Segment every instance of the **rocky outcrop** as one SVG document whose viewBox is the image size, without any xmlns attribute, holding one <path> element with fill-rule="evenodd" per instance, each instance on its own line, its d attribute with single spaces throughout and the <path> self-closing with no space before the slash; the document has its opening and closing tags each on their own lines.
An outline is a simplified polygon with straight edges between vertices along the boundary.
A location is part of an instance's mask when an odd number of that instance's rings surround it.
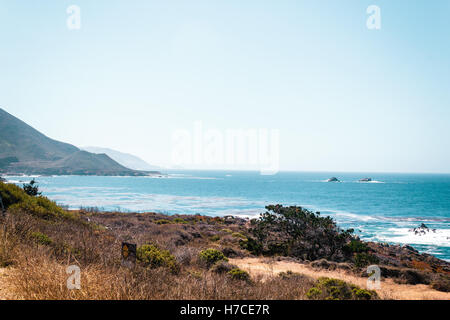
<svg viewBox="0 0 450 320">
<path fill-rule="evenodd" d="M 332 177 L 328 179 L 327 182 L 340 182 L 340 180 L 339 179 L 335 177 Z"/>
<path fill-rule="evenodd" d="M 431 232 L 435 233 L 436 231 L 436 229 L 431 229 L 427 227 L 423 222 L 419 227 L 408 230 L 416 235 L 420 236 L 425 235 Z"/>
</svg>

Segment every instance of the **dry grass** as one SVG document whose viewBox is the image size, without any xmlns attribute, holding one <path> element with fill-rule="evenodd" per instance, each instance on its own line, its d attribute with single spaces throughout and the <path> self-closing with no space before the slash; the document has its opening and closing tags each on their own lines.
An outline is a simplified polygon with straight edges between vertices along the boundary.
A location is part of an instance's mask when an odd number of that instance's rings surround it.
<svg viewBox="0 0 450 320">
<path fill-rule="evenodd" d="M 8 214 L 2 222 L 0 246 L 4 249 L 0 261 L 8 261 L 11 265 L 6 271 L 9 277 L 2 277 L 0 284 L 8 288 L 7 292 L 0 292 L 4 298 L 65 300 L 72 299 L 182 299 L 305 299 L 306 292 L 313 284 L 313 279 L 303 278 L 286 280 L 276 276 L 262 280 L 256 276 L 251 282 L 234 280 L 226 274 L 217 274 L 206 269 L 198 260 L 198 251 L 213 245 L 221 249 L 221 243 L 208 241 L 211 234 L 221 234 L 221 225 L 202 223 L 191 225 L 178 225 L 174 224 L 158 225 L 148 221 L 141 221 L 153 216 L 131 216 L 131 221 L 136 218 L 135 223 L 126 221 L 123 216 L 120 223 L 115 219 L 104 220 L 103 226 L 88 224 L 82 221 L 44 221 L 26 214 Z M 134 241 L 139 244 L 148 243 L 155 243 L 172 252 L 181 266 L 181 272 L 175 275 L 163 268 L 149 269 L 138 264 L 132 269 L 121 267 L 120 246 L 122 240 Z M 81 270 L 81 290 L 68 290 L 66 284 L 69 276 L 66 272 L 67 265 L 78 265 Z M 37 231 L 51 238 L 51 243 L 44 245 L 36 242 L 28 235 Z M 235 246 L 233 250 L 239 251 L 237 239 L 226 245 Z"/>
<path fill-rule="evenodd" d="M 305 299 L 306 290 L 314 284 L 312 279 L 307 278 L 283 280 L 279 277 L 270 277 L 263 280 L 256 277 L 251 283 L 232 280 L 227 275 L 215 274 L 205 270 L 196 274 L 187 272 L 180 275 L 173 275 L 163 268 L 151 269 L 137 268 L 133 270 L 119 267 L 110 267 L 99 265 L 90 265 L 81 269 L 81 290 L 68 290 L 66 284 L 68 276 L 66 272 L 66 264 L 58 263 L 45 252 L 34 254 L 30 252 L 24 252 L 24 257 L 18 257 L 18 263 L 10 274 L 8 280 L 12 291 L 17 299 L 65 299 L 195 299 L 203 300 L 212 299 Z"/>
<path fill-rule="evenodd" d="M 342 270 L 320 270 L 314 269 L 307 265 L 295 262 L 287 261 L 277 261 L 273 259 L 249 258 L 243 259 L 230 259 L 230 262 L 249 272 L 254 276 L 268 277 L 272 277 L 282 272 L 290 271 L 302 274 L 315 279 L 322 277 L 327 277 L 339 279 L 359 286 L 366 289 L 367 278 L 357 276 Z M 381 281 L 381 288 L 376 290 L 381 299 L 421 300 L 450 300 L 450 293 L 441 292 L 433 289 L 426 285 L 417 285 L 397 284 L 391 279 L 386 279 Z"/>
<path fill-rule="evenodd" d="M 306 299 L 306 293 L 319 276 L 334 277 L 364 287 L 367 279 L 340 271 L 313 270 L 305 265 L 293 262 L 268 259 L 250 258 L 239 246 L 239 238 L 231 236 L 235 232 L 246 233 L 242 220 L 228 225 L 219 220 L 192 216 L 168 217 L 151 213 L 147 214 L 93 213 L 80 213 L 81 218 L 77 220 L 62 220 L 48 221 L 22 213 L 9 214 L 0 221 L 0 267 L 8 267 L 0 270 L 0 299 L 48 299 L 52 300 L 83 299 L 109 300 L 114 299 L 163 299 L 190 299 L 194 300 L 225 299 L 237 300 L 244 299 Z M 138 264 L 132 270 L 121 266 L 120 250 L 122 240 L 139 244 L 152 243 L 172 253 L 180 265 L 180 274 L 173 274 L 164 268 L 150 269 Z M 205 268 L 198 258 L 198 251 L 213 247 L 243 258 L 230 259 L 231 263 L 249 271 L 252 277 L 251 282 L 234 280 L 225 273 L 219 274 Z M 449 294 L 434 290 L 424 285 L 400 285 L 386 279 L 378 293 L 382 299 L 450 299 Z M 81 290 L 68 290 L 66 284 L 69 276 L 65 269 L 70 265 L 78 265 L 81 270 Z M 50 244 L 41 244 L 29 235 L 34 232 L 45 234 L 51 240 Z M 304 275 L 299 277 L 281 278 L 278 273 L 289 270 Z M 171 222 L 163 224 L 154 223 L 164 218 Z M 176 217 L 187 222 L 175 223 Z"/>
</svg>

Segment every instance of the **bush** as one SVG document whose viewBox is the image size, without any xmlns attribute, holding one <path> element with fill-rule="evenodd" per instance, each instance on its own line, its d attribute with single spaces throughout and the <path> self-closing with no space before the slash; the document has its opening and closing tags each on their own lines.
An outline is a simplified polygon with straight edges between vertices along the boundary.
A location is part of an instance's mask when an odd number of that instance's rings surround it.
<svg viewBox="0 0 450 320">
<path fill-rule="evenodd" d="M 243 240 L 247 239 L 247 237 L 241 233 L 237 232 L 233 232 L 235 233 L 232 233 L 232 237 L 237 238 L 243 239 Z"/>
<path fill-rule="evenodd" d="M 23 184 L 23 189 L 27 195 L 32 196 L 38 196 L 42 194 L 42 192 L 39 192 L 39 189 L 37 185 L 35 185 L 36 183 L 35 179 L 31 180 L 29 184 Z"/>
<path fill-rule="evenodd" d="M 356 267 L 361 268 L 365 267 L 369 265 L 378 263 L 379 262 L 378 258 L 370 254 L 366 253 L 356 253 L 354 257 L 354 262 Z"/>
<path fill-rule="evenodd" d="M 220 236 L 218 235 L 214 235 L 210 237 L 210 240 L 214 242 L 219 241 L 220 240 Z"/>
<path fill-rule="evenodd" d="M 379 298 L 375 291 L 366 290 L 354 285 L 346 283 L 346 282 L 338 279 L 328 278 L 319 278 L 316 283 L 307 293 L 307 298 L 314 300 L 371 300 Z"/>
<path fill-rule="evenodd" d="M 170 224 L 171 224 L 171 221 L 167 219 L 158 219 L 160 220 L 156 220 L 155 223 L 159 225 Z"/>
<path fill-rule="evenodd" d="M 43 219 L 49 220 L 62 218 L 67 219 L 76 219 L 79 217 L 75 214 L 64 210 L 54 202 L 45 197 L 40 195 L 36 196 L 30 196 L 21 188 L 13 184 L 7 184 L 0 182 L 0 194 L 2 198 L 5 209 L 9 210 L 13 212 L 23 211 Z"/>
<path fill-rule="evenodd" d="M 239 240 L 239 244 L 242 249 L 247 250 L 256 255 L 259 255 L 263 253 L 264 252 L 263 245 L 259 242 L 256 240 L 252 238 L 248 238 L 245 240 Z"/>
<path fill-rule="evenodd" d="M 369 249 L 369 248 L 366 243 L 363 242 L 359 240 L 353 239 L 348 244 L 344 246 L 344 250 L 349 253 L 363 253 L 368 251 Z"/>
<path fill-rule="evenodd" d="M 322 294 L 322 290 L 321 290 L 316 287 L 313 287 L 309 289 L 306 295 L 307 295 L 308 298 L 313 300 L 318 299 L 319 299 Z"/>
<path fill-rule="evenodd" d="M 172 221 L 177 224 L 187 224 L 188 222 L 181 218 L 177 218 L 179 217 L 176 218 Z"/>
<path fill-rule="evenodd" d="M 439 279 L 434 280 L 431 284 L 431 287 L 436 290 L 444 292 L 450 292 L 450 277 L 442 277 Z"/>
<path fill-rule="evenodd" d="M 233 280 L 250 281 L 250 277 L 249 273 L 245 271 L 238 268 L 235 268 L 231 270 L 227 273 L 230 275 Z"/>
<path fill-rule="evenodd" d="M 137 259 L 147 266 L 151 268 L 163 267 L 167 267 L 171 272 L 175 274 L 179 272 L 180 267 L 175 258 L 169 251 L 160 249 L 154 245 L 150 245 L 146 244 L 147 245 L 143 245 L 137 249 Z"/>
<path fill-rule="evenodd" d="M 228 260 L 221 251 L 217 250 L 218 249 L 208 248 L 210 249 L 203 250 L 199 253 L 199 257 L 201 261 L 205 262 L 208 267 L 212 266 L 212 265 L 221 260 L 228 261 Z"/>
<path fill-rule="evenodd" d="M 232 270 L 238 267 L 229 263 L 223 260 L 222 260 L 213 265 L 213 266 L 211 269 L 212 272 L 220 274 L 228 273 Z"/>
<path fill-rule="evenodd" d="M 259 219 L 255 219 L 250 222 L 252 226 L 250 230 L 251 237 L 248 237 L 248 241 L 240 241 L 241 247 L 245 248 L 254 254 L 273 255 L 281 255 L 298 257 L 307 260 L 316 260 L 322 258 L 333 261 L 344 261 L 345 255 L 344 247 L 352 238 L 353 229 L 349 229 L 345 231 L 339 229 L 336 225 L 335 221 L 330 217 L 321 217 L 319 212 L 315 213 L 304 208 L 295 206 L 285 207 L 281 205 L 271 205 L 266 207 L 267 211 L 261 215 Z"/>
<path fill-rule="evenodd" d="M 44 234 L 40 232 L 32 232 L 31 235 L 30 235 L 33 240 L 39 244 L 44 245 L 49 245 L 53 243 L 52 239 L 45 234 Z"/>
</svg>

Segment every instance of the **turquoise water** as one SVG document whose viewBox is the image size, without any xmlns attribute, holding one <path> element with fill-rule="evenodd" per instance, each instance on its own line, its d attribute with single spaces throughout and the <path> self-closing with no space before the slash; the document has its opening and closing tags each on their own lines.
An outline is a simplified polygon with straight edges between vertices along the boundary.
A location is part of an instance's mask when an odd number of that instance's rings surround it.
<svg viewBox="0 0 450 320">
<path fill-rule="evenodd" d="M 285 205 L 300 205 L 334 217 L 340 226 L 344 228 L 353 227 L 362 239 L 409 244 L 421 251 L 432 254 L 450 261 L 450 175 L 424 174 L 409 174 L 349 173 L 345 174 L 321 173 L 282 172 L 272 176 L 262 176 L 255 172 L 196 171 L 170 172 L 166 177 L 100 177 L 76 176 L 38 177 L 37 179 L 45 195 L 61 204 L 65 204 L 72 208 L 85 207 L 98 207 L 105 210 L 140 211 L 153 211 L 174 214 L 191 214 L 255 216 L 264 211 L 264 205 L 279 203 Z M 437 230 L 422 236 L 414 235 L 410 230 L 422 223 Z M 25 177 L 8 177 L 11 182 L 19 183 L 30 179 Z M 341 183 L 330 183 L 325 180 L 332 176 L 337 176 Z M 357 182 L 363 177 L 370 177 L 375 181 L 367 183 Z"/>
</svg>

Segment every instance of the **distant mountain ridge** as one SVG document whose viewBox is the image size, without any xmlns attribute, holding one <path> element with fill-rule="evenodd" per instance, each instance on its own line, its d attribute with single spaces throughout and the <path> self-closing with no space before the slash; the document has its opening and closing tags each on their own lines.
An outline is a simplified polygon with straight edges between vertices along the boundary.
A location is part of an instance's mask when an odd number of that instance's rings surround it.
<svg viewBox="0 0 450 320">
<path fill-rule="evenodd" d="M 19 119 L 0 108 L 0 173 L 7 174 L 32 174 L 55 175 L 108 175 L 135 176 L 148 175 L 144 172 L 130 169 L 123 166 L 112 159 L 105 154 L 94 154 L 80 149 L 70 144 L 54 140 L 46 136 Z"/>
<path fill-rule="evenodd" d="M 149 164 L 145 161 L 138 157 L 134 155 L 107 148 L 95 147 L 89 146 L 91 147 L 81 147 L 81 149 L 92 153 L 99 154 L 105 154 L 120 164 L 130 169 L 148 171 L 159 170 L 163 168 Z"/>
</svg>

